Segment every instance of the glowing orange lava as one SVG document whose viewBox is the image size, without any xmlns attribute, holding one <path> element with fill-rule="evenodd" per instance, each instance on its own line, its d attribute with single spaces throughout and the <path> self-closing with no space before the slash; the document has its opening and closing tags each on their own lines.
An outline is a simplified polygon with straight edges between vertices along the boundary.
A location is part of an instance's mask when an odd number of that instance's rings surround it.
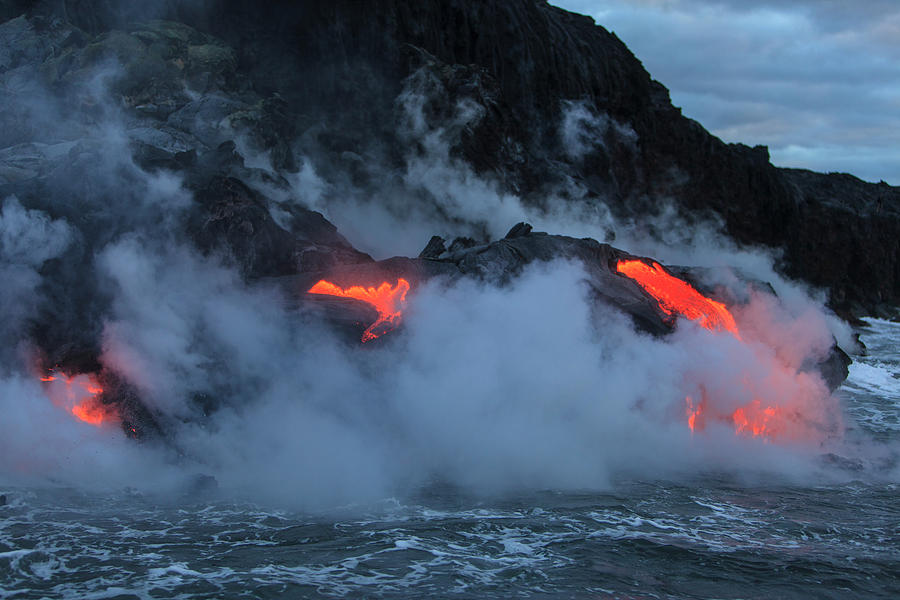
<svg viewBox="0 0 900 600">
<path fill-rule="evenodd" d="M 53 371 L 39 379 L 43 382 L 54 384 L 50 389 L 49 396 L 54 403 L 68 411 L 80 420 L 95 426 L 100 426 L 105 423 L 118 421 L 117 411 L 111 406 L 102 403 L 100 398 L 103 393 L 103 389 L 92 374 L 85 374 L 70 376 L 58 371 Z"/>
<path fill-rule="evenodd" d="M 406 295 L 410 288 L 410 284 L 404 278 L 399 278 L 395 286 L 391 286 L 388 282 L 384 282 L 376 288 L 372 287 L 353 286 L 345 289 L 325 280 L 321 280 L 308 290 L 308 293 L 328 295 L 356 299 L 367 303 L 374 307 L 378 313 L 378 319 L 365 330 L 361 339 L 363 343 L 373 340 L 390 331 L 399 325 L 406 300 Z"/>
<path fill-rule="evenodd" d="M 701 326 L 712 331 L 727 330 L 740 340 L 736 322 L 725 305 L 704 296 L 686 282 L 669 274 L 657 263 L 653 262 L 652 266 L 640 260 L 619 260 L 617 264 L 617 271 L 636 281 L 645 291 L 655 298 L 664 312 L 670 315 L 679 314 L 691 320 L 698 321 Z"/>
</svg>

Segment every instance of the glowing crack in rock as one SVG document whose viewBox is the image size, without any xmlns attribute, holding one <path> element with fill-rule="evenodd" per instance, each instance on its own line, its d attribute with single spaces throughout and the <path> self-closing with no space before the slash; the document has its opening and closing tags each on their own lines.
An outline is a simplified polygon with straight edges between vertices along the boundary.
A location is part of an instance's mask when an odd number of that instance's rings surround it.
<svg viewBox="0 0 900 600">
<path fill-rule="evenodd" d="M 365 330 L 361 339 L 363 343 L 373 340 L 397 327 L 400 323 L 410 285 L 406 279 L 399 278 L 396 285 L 392 286 L 388 282 L 384 282 L 377 287 L 370 287 L 354 286 L 347 288 L 343 288 L 322 279 L 309 289 L 308 293 L 350 298 L 362 301 L 374 307 L 378 314 L 378 319 Z"/>
<path fill-rule="evenodd" d="M 740 340 L 740 336 L 735 320 L 724 304 L 706 297 L 686 282 L 669 274 L 658 263 L 653 262 L 652 266 L 640 260 L 619 260 L 617 264 L 617 272 L 631 278 L 656 300 L 664 313 L 671 315 L 677 314 L 697 322 L 703 327 L 712 331 L 727 330 Z"/>
<path fill-rule="evenodd" d="M 119 418 L 115 408 L 102 402 L 101 397 L 104 391 L 92 374 L 82 374 L 71 376 L 52 369 L 47 375 L 40 378 L 41 381 L 50 385 L 48 396 L 54 404 L 66 410 L 82 421 L 98 427 L 106 423 L 117 422 Z"/>
</svg>

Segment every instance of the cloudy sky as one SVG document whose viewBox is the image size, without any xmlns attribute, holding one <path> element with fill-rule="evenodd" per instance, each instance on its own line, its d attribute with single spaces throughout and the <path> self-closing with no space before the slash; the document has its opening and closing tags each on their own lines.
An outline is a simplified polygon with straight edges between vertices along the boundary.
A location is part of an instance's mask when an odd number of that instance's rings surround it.
<svg viewBox="0 0 900 600">
<path fill-rule="evenodd" d="M 673 103 L 725 141 L 768 145 L 774 165 L 849 172 L 863 179 L 900 185 L 900 0 L 584 0 L 550 0 L 562 8 L 592 16 L 598 24 L 616 33 L 643 63 L 652 76 L 670 89 Z"/>
</svg>

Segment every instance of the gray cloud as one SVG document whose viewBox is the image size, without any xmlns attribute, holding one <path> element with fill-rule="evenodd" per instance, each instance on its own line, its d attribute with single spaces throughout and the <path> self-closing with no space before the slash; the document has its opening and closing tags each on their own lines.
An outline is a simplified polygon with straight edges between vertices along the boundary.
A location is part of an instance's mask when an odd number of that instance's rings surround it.
<svg viewBox="0 0 900 600">
<path fill-rule="evenodd" d="M 767 0 L 751 3 L 734 0 L 559 0 L 554 3 L 569 10 L 590 14 L 599 24 L 616 33 L 644 64 L 650 73 L 670 89 L 673 102 L 725 141 L 769 145 L 774 164 L 819 170 L 850 172 L 867 180 L 900 184 L 900 34 L 900 6 L 887 0 L 870 0 L 850 4 L 831 0 L 783 3 Z"/>
</svg>

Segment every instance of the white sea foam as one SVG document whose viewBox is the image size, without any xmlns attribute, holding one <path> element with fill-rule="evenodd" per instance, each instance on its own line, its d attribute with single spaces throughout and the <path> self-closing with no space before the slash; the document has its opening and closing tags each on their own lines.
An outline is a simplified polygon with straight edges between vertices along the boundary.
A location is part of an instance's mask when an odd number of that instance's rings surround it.
<svg viewBox="0 0 900 600">
<path fill-rule="evenodd" d="M 861 339 L 868 349 L 868 356 L 854 356 L 854 362 L 849 369 L 849 375 L 843 386 L 844 390 L 845 405 L 848 412 L 860 425 L 875 433 L 884 433 L 900 431 L 900 323 L 879 319 L 865 319 L 870 324 L 861 331 Z"/>
</svg>

